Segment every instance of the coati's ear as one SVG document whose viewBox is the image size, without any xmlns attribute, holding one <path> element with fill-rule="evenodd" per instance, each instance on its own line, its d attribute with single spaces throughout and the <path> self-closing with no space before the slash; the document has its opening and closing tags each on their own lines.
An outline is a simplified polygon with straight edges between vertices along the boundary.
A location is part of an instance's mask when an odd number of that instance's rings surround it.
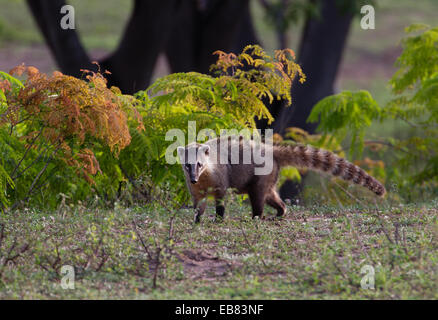
<svg viewBox="0 0 438 320">
<path fill-rule="evenodd" d="M 210 147 L 209 145 L 202 145 L 199 149 L 200 152 L 206 155 L 209 155 Z"/>
<path fill-rule="evenodd" d="M 185 156 L 185 148 L 181 146 L 177 147 L 177 152 L 180 158 L 181 162 L 182 163 L 183 163 L 185 159 L 184 160 Z"/>
</svg>

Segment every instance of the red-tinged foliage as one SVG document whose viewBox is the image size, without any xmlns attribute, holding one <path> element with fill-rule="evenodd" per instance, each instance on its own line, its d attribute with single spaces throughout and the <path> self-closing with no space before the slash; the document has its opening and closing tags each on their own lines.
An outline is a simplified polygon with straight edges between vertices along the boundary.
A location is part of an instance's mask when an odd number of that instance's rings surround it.
<svg viewBox="0 0 438 320">
<path fill-rule="evenodd" d="M 128 118 L 132 115 L 133 119 L 137 121 L 139 130 L 144 129 L 141 117 L 135 108 L 136 99 L 131 96 L 125 96 L 116 88 L 107 88 L 107 82 L 101 73 L 95 73 L 84 69 L 84 74 L 87 81 L 63 74 L 57 71 L 49 76 L 32 67 L 21 65 L 10 70 L 10 75 L 21 76 L 26 75 L 24 86 L 16 94 L 10 90 L 10 85 L 4 81 L 0 85 L 6 94 L 8 107 L 0 119 L 0 125 L 10 124 L 12 128 L 21 123 L 26 125 L 22 136 L 30 145 L 37 136 L 42 139 L 54 149 L 56 154 L 68 164 L 77 168 L 84 176 L 87 181 L 92 182 L 90 175 L 94 175 L 101 170 L 92 148 L 94 144 L 99 143 L 107 147 L 117 156 L 121 150 L 130 144 L 131 140 L 128 124 Z"/>
<path fill-rule="evenodd" d="M 7 91 L 11 90 L 11 86 L 9 81 L 5 79 L 6 80 L 0 80 L 0 90 Z"/>
</svg>

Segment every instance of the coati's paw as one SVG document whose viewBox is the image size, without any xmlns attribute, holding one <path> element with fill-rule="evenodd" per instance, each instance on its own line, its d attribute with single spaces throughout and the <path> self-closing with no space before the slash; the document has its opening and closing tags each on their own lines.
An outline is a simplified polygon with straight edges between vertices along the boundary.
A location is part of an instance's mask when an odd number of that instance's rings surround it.
<svg viewBox="0 0 438 320">
<path fill-rule="evenodd" d="M 282 212 L 278 212 L 276 215 L 277 218 L 281 218 L 284 217 L 287 212 L 288 211 L 284 211 Z"/>
<path fill-rule="evenodd" d="M 195 224 L 199 224 L 200 222 L 200 215 L 199 214 L 195 214 L 194 217 L 194 222 Z"/>
<path fill-rule="evenodd" d="M 271 216 L 265 219 L 268 221 L 279 221 L 283 219 L 283 215 L 280 216 L 276 215 L 275 216 Z"/>
</svg>

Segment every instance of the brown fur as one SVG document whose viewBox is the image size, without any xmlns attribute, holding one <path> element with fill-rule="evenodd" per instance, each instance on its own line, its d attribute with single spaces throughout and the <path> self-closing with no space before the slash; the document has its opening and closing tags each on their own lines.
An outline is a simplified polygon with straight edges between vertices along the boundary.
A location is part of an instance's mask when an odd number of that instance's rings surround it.
<svg viewBox="0 0 438 320">
<path fill-rule="evenodd" d="M 232 163 L 230 155 L 227 164 L 220 164 L 218 160 L 220 156 L 220 147 L 221 143 L 229 142 L 231 138 L 212 139 L 203 144 L 191 144 L 186 147 L 178 149 L 178 153 L 188 159 L 188 149 L 196 148 L 196 163 L 189 165 L 182 161 L 188 187 L 191 193 L 196 211 L 195 219 L 198 223 L 206 207 L 206 197 L 211 194 L 216 200 L 216 212 L 218 217 L 222 218 L 224 214 L 224 197 L 227 189 L 232 187 L 238 194 L 248 193 L 251 203 L 253 217 L 263 217 L 263 210 L 266 203 L 277 210 L 277 216 L 281 216 L 285 213 L 286 207 L 276 191 L 276 185 L 280 168 L 286 166 L 292 166 L 311 169 L 326 172 L 363 186 L 369 189 L 379 196 L 383 196 L 385 192 L 384 186 L 374 178 L 368 174 L 364 170 L 329 151 L 303 145 L 275 146 L 260 144 L 264 153 L 273 152 L 273 164 L 272 173 L 265 175 L 255 175 L 255 168 L 259 166 L 254 163 L 244 164 L 242 156 L 243 150 L 254 147 L 254 142 L 241 139 L 232 140 L 232 144 L 238 144 L 239 152 L 239 160 L 237 164 Z M 228 149 L 230 154 L 231 146 Z M 216 160 L 213 165 L 212 160 Z"/>
</svg>

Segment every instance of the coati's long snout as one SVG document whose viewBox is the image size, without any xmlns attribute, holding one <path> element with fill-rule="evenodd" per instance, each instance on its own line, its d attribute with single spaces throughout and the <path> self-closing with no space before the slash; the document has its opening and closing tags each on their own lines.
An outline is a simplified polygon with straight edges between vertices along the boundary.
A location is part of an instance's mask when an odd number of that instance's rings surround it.
<svg viewBox="0 0 438 320">
<path fill-rule="evenodd" d="M 223 200 L 227 189 L 231 188 L 240 193 L 248 194 L 251 203 L 253 217 L 258 216 L 263 217 L 264 204 L 268 204 L 277 210 L 277 216 L 281 216 L 286 212 L 286 207 L 276 191 L 276 185 L 280 168 L 286 166 L 292 166 L 326 172 L 330 174 L 363 186 L 367 188 L 379 196 L 383 196 L 386 191 L 382 184 L 359 167 L 329 151 L 302 145 L 270 145 L 234 137 L 223 137 L 212 139 L 203 144 L 193 143 L 185 147 L 179 147 L 178 152 L 185 175 L 188 188 L 192 196 L 196 212 L 194 221 L 198 222 L 206 207 L 205 197 L 212 195 L 216 200 L 216 215 L 222 218 L 224 214 L 224 207 Z M 264 155 L 272 155 L 272 170 L 266 174 L 256 174 L 257 170 L 260 166 L 251 156 L 249 162 L 242 161 L 241 155 L 258 149 Z M 229 156 L 228 152 L 233 149 L 239 151 L 238 161 L 233 161 L 233 157 Z"/>
</svg>

